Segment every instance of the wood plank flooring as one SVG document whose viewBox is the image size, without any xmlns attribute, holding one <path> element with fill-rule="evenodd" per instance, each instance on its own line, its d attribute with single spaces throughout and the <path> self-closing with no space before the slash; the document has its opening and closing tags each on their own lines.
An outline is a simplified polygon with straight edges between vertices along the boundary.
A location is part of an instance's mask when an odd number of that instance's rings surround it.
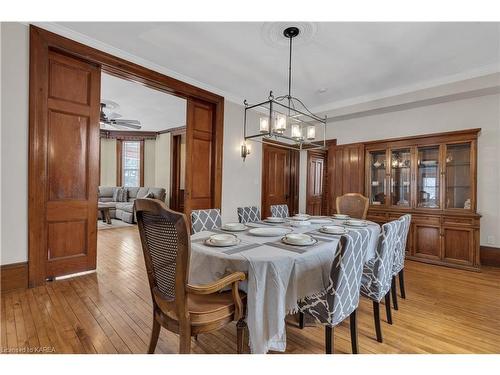
<svg viewBox="0 0 500 375">
<path fill-rule="evenodd" d="M 152 322 L 151 303 L 138 232 L 135 227 L 98 231 L 98 267 L 96 273 L 49 283 L 42 287 L 4 293 L 1 297 L 1 353 L 23 352 L 72 353 L 146 353 Z M 360 353 L 500 353 L 500 268 L 484 268 L 481 274 L 408 261 L 406 266 L 407 300 L 399 300 L 399 311 L 393 311 L 393 326 L 383 322 L 384 343 L 380 344 L 375 339 L 371 302 L 362 298 L 358 316 Z M 287 327 L 287 353 L 324 353 L 324 331 L 322 327 L 311 326 L 301 330 L 291 322 Z M 192 353 L 236 353 L 236 328 L 234 324 L 214 334 L 205 334 L 192 341 Z M 350 353 L 350 341 L 348 321 L 335 329 L 335 353 Z M 176 353 L 178 349 L 178 337 L 162 329 L 156 353 Z M 380 311 L 385 320 L 384 308 Z"/>
</svg>

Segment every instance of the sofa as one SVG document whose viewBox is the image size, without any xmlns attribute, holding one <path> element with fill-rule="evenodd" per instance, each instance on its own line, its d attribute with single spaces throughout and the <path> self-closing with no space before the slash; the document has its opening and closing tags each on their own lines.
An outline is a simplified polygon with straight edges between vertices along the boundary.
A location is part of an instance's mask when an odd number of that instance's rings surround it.
<svg viewBox="0 0 500 375">
<path fill-rule="evenodd" d="M 126 202 L 117 202 L 113 199 L 116 189 L 121 187 L 117 187 L 99 186 L 98 201 L 105 204 L 110 207 L 110 216 L 128 223 L 135 223 L 134 206 L 134 201 L 138 198 L 143 198 L 147 196 L 151 193 L 154 199 L 165 201 L 166 195 L 166 191 L 164 188 L 148 187 L 126 187 L 128 198 Z"/>
</svg>

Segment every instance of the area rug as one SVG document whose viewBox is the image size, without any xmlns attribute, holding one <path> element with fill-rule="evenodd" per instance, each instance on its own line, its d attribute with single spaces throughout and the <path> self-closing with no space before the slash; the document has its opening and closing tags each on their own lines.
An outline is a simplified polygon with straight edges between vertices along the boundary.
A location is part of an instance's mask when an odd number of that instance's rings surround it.
<svg viewBox="0 0 500 375">
<path fill-rule="evenodd" d="M 128 227 L 134 227 L 137 225 L 127 223 L 123 221 L 116 219 L 111 219 L 112 224 L 108 224 L 102 221 L 103 220 L 98 220 L 98 230 L 112 229 Z"/>
</svg>

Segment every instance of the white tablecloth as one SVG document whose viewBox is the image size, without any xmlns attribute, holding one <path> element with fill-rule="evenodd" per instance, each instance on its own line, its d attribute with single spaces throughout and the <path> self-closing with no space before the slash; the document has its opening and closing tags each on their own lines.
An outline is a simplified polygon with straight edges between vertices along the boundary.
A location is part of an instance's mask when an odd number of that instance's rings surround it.
<svg viewBox="0 0 500 375">
<path fill-rule="evenodd" d="M 203 244 L 204 239 L 220 231 L 203 231 L 192 236 L 189 284 L 203 284 L 217 280 L 228 272 L 241 271 L 247 273 L 249 279 L 240 286 L 247 294 L 247 323 L 249 331 L 250 348 L 252 353 L 265 353 L 269 350 L 284 351 L 286 347 L 285 315 L 298 311 L 297 301 L 303 298 L 320 292 L 328 286 L 330 269 L 339 237 L 321 234 L 317 231 L 322 225 L 317 225 L 293 228 L 294 233 L 309 233 L 318 240 L 318 244 L 308 247 L 298 247 L 282 245 L 279 237 L 259 237 L 251 235 L 248 231 L 236 233 L 242 242 L 236 247 L 209 247 Z M 378 224 L 370 223 L 367 228 L 371 233 L 365 261 L 374 256 L 380 228 Z M 255 223 L 251 226 L 268 226 L 264 224 Z M 341 225 L 342 221 L 333 221 L 334 224 Z"/>
</svg>

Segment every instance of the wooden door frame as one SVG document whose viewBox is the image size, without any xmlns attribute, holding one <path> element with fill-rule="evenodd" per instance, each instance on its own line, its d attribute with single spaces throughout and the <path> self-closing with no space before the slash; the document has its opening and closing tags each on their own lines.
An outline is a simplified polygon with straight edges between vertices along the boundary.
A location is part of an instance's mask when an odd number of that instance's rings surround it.
<svg viewBox="0 0 500 375">
<path fill-rule="evenodd" d="M 289 145 L 284 145 L 276 141 L 266 141 L 262 143 L 262 174 L 261 197 L 261 211 L 264 215 L 264 208 L 267 201 L 264 192 L 264 181 L 266 177 L 265 166 L 264 150 L 267 148 L 277 148 L 286 149 L 290 154 L 290 204 L 289 208 L 290 214 L 294 213 L 298 213 L 299 205 L 299 193 L 300 171 L 300 151 L 291 149 Z"/>
<path fill-rule="evenodd" d="M 307 213 L 308 202 L 310 195 L 309 173 L 310 163 L 313 156 L 320 157 L 323 159 L 323 189 L 322 194 L 321 215 L 328 215 L 328 159 L 328 150 L 323 150 L 318 149 L 314 150 L 307 150 L 306 185 L 306 197 L 305 208 Z"/>
<path fill-rule="evenodd" d="M 210 103 L 214 106 L 215 117 L 214 130 L 215 143 L 214 155 L 215 165 L 213 198 L 215 207 L 221 207 L 224 103 L 224 97 L 205 90 L 96 49 L 67 38 L 30 24 L 30 76 L 29 111 L 29 146 L 28 191 L 28 247 L 29 287 L 45 284 L 44 254 L 38 244 L 44 243 L 46 230 L 42 220 L 46 210 L 45 197 L 46 193 L 45 186 L 46 176 L 42 176 L 38 167 L 43 160 L 39 156 L 41 146 L 39 140 L 45 137 L 43 130 L 47 121 L 45 116 L 47 105 L 43 100 L 44 81 L 47 73 L 45 69 L 49 50 L 54 50 L 99 66 L 103 72 L 124 79 L 188 100 L 196 99 Z"/>
<path fill-rule="evenodd" d="M 180 189 L 180 181 L 181 177 L 180 172 L 180 157 L 181 137 L 186 134 L 186 130 L 184 127 L 182 130 L 178 130 L 171 132 L 170 147 L 171 152 L 170 153 L 170 198 L 169 196 L 170 201 L 169 208 L 174 209 L 176 212 L 179 207 L 180 202 L 180 198 L 178 194 L 178 190 Z"/>
</svg>

